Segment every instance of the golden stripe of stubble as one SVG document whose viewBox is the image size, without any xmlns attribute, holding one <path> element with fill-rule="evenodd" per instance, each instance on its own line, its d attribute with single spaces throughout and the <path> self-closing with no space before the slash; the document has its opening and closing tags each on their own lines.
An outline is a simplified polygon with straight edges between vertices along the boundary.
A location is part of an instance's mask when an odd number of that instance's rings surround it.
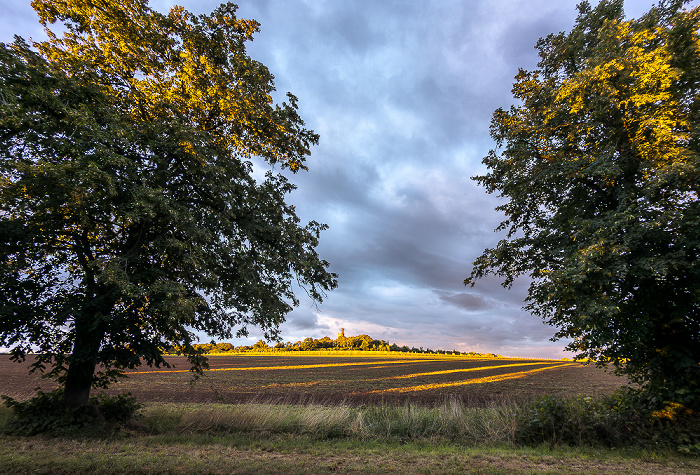
<svg viewBox="0 0 700 475">
<path fill-rule="evenodd" d="M 521 363 L 502 365 L 494 365 L 471 368 L 455 369 L 411 374 L 358 380 L 353 380 L 354 383 L 378 381 L 397 379 L 405 379 L 426 376 L 449 374 L 464 372 L 481 371 L 501 368 L 516 367 L 535 365 L 552 364 L 549 362 L 537 362 L 533 363 Z M 301 387 L 312 386 L 325 383 L 334 383 L 334 380 L 321 380 L 319 381 L 314 381 L 291 383 L 275 383 L 268 385 L 260 386 L 261 389 L 287 387 Z M 557 366 L 563 366 L 572 364 L 571 362 L 566 364 L 559 364 L 543 369 L 550 369 Z M 517 373 L 509 373 L 506 375 L 519 374 Z M 381 392 L 379 390 L 371 392 Z M 413 386 L 417 388 L 422 386 Z"/>
<path fill-rule="evenodd" d="M 370 379 L 365 381 L 374 381 L 390 379 L 402 379 L 413 378 L 423 376 L 427 376 L 456 373 L 478 371 L 500 368 L 517 367 L 536 365 L 551 364 L 548 362 L 535 362 L 533 363 L 519 363 L 503 365 L 494 365 L 471 368 L 466 368 L 445 370 L 421 373 L 416 373 L 382 378 Z"/>
<path fill-rule="evenodd" d="M 513 379 L 521 378 L 533 373 L 577 364 L 575 363 L 565 363 L 531 370 L 512 373 L 508 373 L 504 375 L 500 375 L 477 378 L 462 381 L 443 383 L 437 383 L 413 386 L 397 388 L 393 388 L 371 391 L 367 394 L 391 392 L 400 393 L 419 391 L 449 387 L 489 383 Z M 489 368 L 498 368 L 498 366 L 493 366 Z"/>
<path fill-rule="evenodd" d="M 332 363 L 324 364 L 302 365 L 278 366 L 265 366 L 241 368 L 218 368 L 205 370 L 208 372 L 219 371 L 255 371 L 274 370 L 297 369 L 332 367 L 351 366 L 373 365 L 380 364 L 406 364 L 407 360 L 392 360 L 388 361 L 357 362 L 351 363 Z M 151 371 L 129 372 L 128 375 L 137 374 L 174 373 L 178 373 L 191 372 L 191 370 L 157 370 L 155 371 Z M 416 360 L 421 362 L 430 361 L 442 361 L 440 360 Z"/>
</svg>

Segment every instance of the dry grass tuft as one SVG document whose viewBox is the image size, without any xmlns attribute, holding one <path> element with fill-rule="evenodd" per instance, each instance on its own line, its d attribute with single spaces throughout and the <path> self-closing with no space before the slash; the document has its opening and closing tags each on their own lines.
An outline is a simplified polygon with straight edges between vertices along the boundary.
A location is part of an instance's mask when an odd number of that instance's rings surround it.
<svg viewBox="0 0 700 475">
<path fill-rule="evenodd" d="M 457 398 L 449 398 L 442 404 L 431 407 L 410 403 L 402 405 L 375 405 L 363 406 L 308 404 L 300 405 L 263 403 L 190 405 L 184 404 L 148 406 L 145 411 L 144 426 L 149 430 L 156 433 L 176 432 L 181 433 L 209 433 L 258 432 L 308 434 L 324 437 L 344 437 L 392 439 L 445 438 L 477 443 L 512 443 L 516 425 L 516 405 L 503 402 L 486 407 L 467 407 Z"/>
</svg>

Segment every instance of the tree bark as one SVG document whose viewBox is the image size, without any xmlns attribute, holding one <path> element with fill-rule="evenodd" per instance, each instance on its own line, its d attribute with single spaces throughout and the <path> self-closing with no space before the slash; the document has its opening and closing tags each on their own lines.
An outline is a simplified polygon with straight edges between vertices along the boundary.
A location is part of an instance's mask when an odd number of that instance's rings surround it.
<svg viewBox="0 0 700 475">
<path fill-rule="evenodd" d="M 88 403 L 92 384 L 94 371 L 96 366 L 96 359 L 91 361 L 80 359 L 76 359 L 72 355 L 66 378 L 64 392 L 64 403 L 69 407 L 75 408 L 84 405 Z"/>
<path fill-rule="evenodd" d="M 69 407 L 77 407 L 88 403 L 95 370 L 98 360 L 100 345 L 105 332 L 100 324 L 101 314 L 93 309 L 85 310 L 75 321 L 75 337 L 72 354 L 69 359 L 69 366 L 67 371 L 64 389 L 64 403 Z"/>
</svg>

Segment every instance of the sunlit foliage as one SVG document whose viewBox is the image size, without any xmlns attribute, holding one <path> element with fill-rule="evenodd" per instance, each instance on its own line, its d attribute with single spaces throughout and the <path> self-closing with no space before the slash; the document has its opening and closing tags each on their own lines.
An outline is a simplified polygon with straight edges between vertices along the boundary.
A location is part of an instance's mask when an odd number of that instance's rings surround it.
<svg viewBox="0 0 700 475">
<path fill-rule="evenodd" d="M 284 343 L 280 341 L 273 346 L 268 345 L 263 339 L 252 345 L 243 345 L 235 347 L 229 343 L 205 343 L 191 345 L 197 350 L 207 354 L 225 354 L 231 352 L 271 353 L 301 351 L 385 351 L 407 353 L 434 354 L 439 355 L 461 355 L 479 357 L 499 358 L 501 355 L 491 353 L 465 352 L 454 350 L 450 351 L 441 349 L 434 350 L 404 346 L 400 347 L 383 340 L 377 340 L 365 334 L 354 336 L 348 336 L 340 335 L 334 340 L 327 336 L 319 339 L 308 337 L 301 341 Z"/>
<path fill-rule="evenodd" d="M 303 288 L 315 302 L 336 286 L 336 277 L 315 251 L 323 225 L 313 221 L 304 227 L 285 198 L 295 187 L 280 173 L 268 172 L 263 181 L 252 178 L 253 158 L 296 172 L 305 168 L 304 162 L 319 136 L 304 127 L 293 95 L 280 105 L 273 102 L 273 77 L 265 66 L 247 56 L 245 44 L 259 28 L 255 21 L 237 19 L 235 5 L 225 4 L 209 15 L 196 16 L 176 6 L 166 15 L 151 10 L 144 0 L 109 2 L 86 0 L 37 0 L 32 3 L 45 26 L 61 21 L 66 31 L 32 47 L 20 39 L 10 45 L 0 45 L 0 307 L 0 346 L 10 346 L 18 360 L 31 350 L 40 353 L 35 366 L 64 383 L 67 404 L 86 403 L 91 385 L 104 386 L 119 376 L 121 370 L 142 364 L 165 364 L 164 352 L 176 346 L 189 357 L 195 369 L 206 368 L 206 361 L 193 346 L 196 330 L 220 339 L 247 334 L 248 325 L 260 326 L 268 338 L 277 338 L 279 324 L 298 301 L 293 288 Z"/>
<path fill-rule="evenodd" d="M 484 160 L 489 173 L 474 178 L 491 193 L 496 192 L 505 199 L 498 209 L 507 216 L 498 229 L 507 231 L 507 237 L 477 259 L 468 284 L 490 272 L 500 276 L 509 287 L 517 276 L 526 275 L 531 279 L 527 309 L 559 329 L 554 338 L 571 338 L 568 349 L 602 364 L 610 363 L 660 397 L 700 406 L 700 161 L 699 157 L 700 9 L 682 10 L 683 1 L 665 1 L 638 20 L 624 20 L 622 0 L 605 0 L 593 9 L 586 1 L 579 5 L 579 16 L 572 32 L 548 35 L 537 43 L 540 59 L 537 71 L 519 71 L 512 92 L 521 105 L 494 112 L 491 133 L 498 146 Z"/>
</svg>

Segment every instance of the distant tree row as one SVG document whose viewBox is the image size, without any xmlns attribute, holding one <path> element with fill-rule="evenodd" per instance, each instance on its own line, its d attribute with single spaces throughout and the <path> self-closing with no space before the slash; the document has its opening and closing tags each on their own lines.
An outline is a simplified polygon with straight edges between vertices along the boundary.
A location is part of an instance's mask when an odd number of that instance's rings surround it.
<svg viewBox="0 0 700 475">
<path fill-rule="evenodd" d="M 462 352 L 455 350 L 450 351 L 440 349 L 436 350 L 396 345 L 383 340 L 377 340 L 365 334 L 355 336 L 340 336 L 334 340 L 326 336 L 320 339 L 307 338 L 301 341 L 293 342 L 279 342 L 270 346 L 263 339 L 250 346 L 235 346 L 230 343 L 210 343 L 193 345 L 196 349 L 205 354 L 220 353 L 267 352 L 308 351 L 339 351 L 343 350 L 366 351 L 379 351 L 428 354 L 445 354 L 488 357 L 501 357 L 501 355 L 490 353 Z"/>
</svg>

